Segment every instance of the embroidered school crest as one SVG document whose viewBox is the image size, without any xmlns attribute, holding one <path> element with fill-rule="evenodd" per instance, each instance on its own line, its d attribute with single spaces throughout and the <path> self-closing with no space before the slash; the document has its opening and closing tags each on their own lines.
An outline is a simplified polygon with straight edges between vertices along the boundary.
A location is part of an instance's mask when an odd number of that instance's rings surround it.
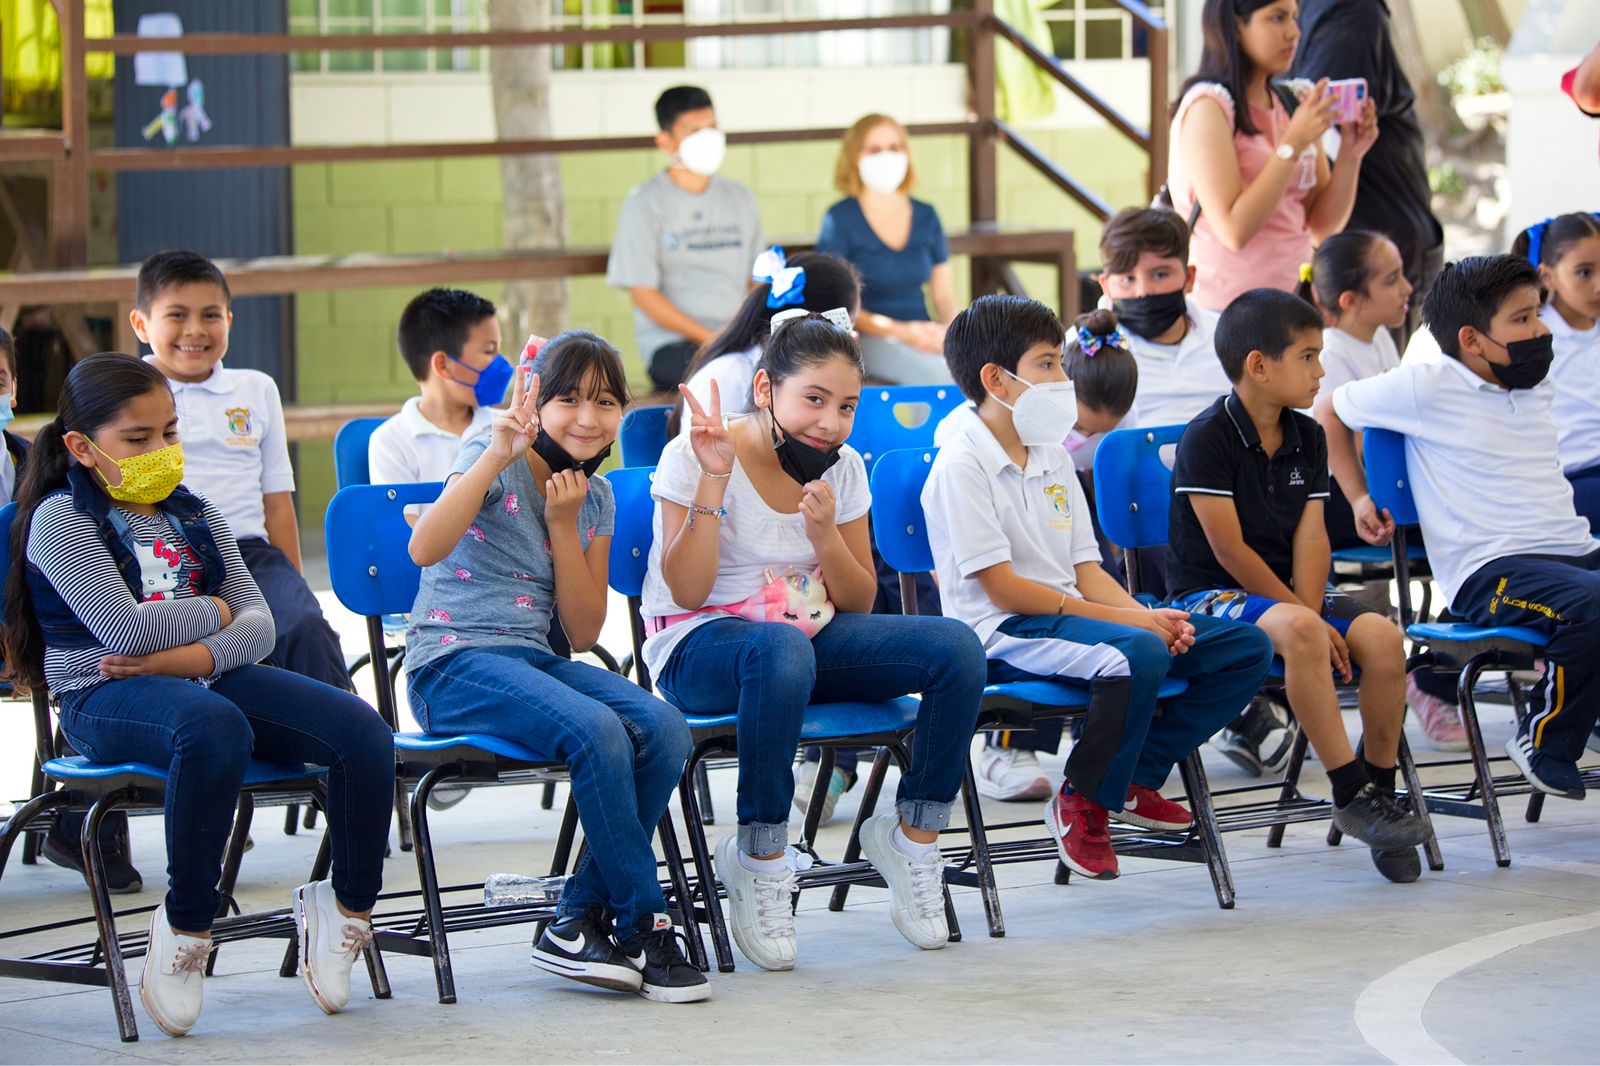
<svg viewBox="0 0 1600 1066">
<path fill-rule="evenodd" d="M 226 408 L 225 415 L 227 420 L 228 434 L 227 442 L 231 445 L 253 445 L 257 443 L 257 438 L 253 432 L 251 412 L 247 407 Z"/>
<path fill-rule="evenodd" d="M 1070 498 L 1067 488 L 1063 484 L 1055 483 L 1044 487 L 1043 491 L 1057 515 L 1051 521 L 1052 527 L 1058 530 L 1066 531 L 1071 529 Z"/>
</svg>

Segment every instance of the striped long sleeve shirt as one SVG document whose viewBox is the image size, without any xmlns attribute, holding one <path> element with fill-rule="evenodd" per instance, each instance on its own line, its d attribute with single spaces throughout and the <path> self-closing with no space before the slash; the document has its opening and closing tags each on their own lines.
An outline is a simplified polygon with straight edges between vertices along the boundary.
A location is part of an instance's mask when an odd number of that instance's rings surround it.
<svg viewBox="0 0 1600 1066">
<path fill-rule="evenodd" d="M 143 579 L 142 597 L 132 594 L 100 535 L 94 518 L 75 509 L 69 494 L 47 497 L 35 510 L 25 553 L 99 643 L 90 647 L 70 648 L 47 646 L 44 665 L 48 683 L 56 693 L 80 689 L 103 681 L 98 662 L 106 655 L 138 656 L 198 642 L 210 648 L 217 674 L 261 660 L 272 651 L 275 639 L 274 621 L 261 592 L 242 561 L 234 535 L 219 511 L 208 502 L 203 511 L 226 566 L 226 578 L 216 595 L 229 605 L 233 623 L 223 628 L 218 605 L 198 593 L 200 560 L 179 537 L 164 515 L 146 516 L 122 511 L 136 541 Z"/>
</svg>

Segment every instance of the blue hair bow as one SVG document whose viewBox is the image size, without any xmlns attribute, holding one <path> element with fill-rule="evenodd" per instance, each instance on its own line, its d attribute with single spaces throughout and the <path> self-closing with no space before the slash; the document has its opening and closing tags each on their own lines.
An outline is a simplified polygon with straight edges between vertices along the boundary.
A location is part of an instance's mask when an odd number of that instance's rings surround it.
<svg viewBox="0 0 1600 1066">
<path fill-rule="evenodd" d="M 770 290 L 766 300 L 766 307 L 774 310 L 802 305 L 805 298 L 804 290 L 806 277 L 804 268 L 787 266 L 784 251 L 781 246 L 773 246 L 759 254 L 752 268 L 752 280 L 769 284 Z"/>
<path fill-rule="evenodd" d="M 1077 345 L 1086 358 L 1094 358 L 1102 348 L 1108 346 L 1128 351 L 1129 342 L 1120 327 L 1115 327 L 1107 334 L 1099 335 L 1082 326 L 1076 326 Z"/>
<path fill-rule="evenodd" d="M 1528 228 L 1529 242 L 1527 257 L 1531 264 L 1537 267 L 1541 265 L 1543 240 L 1548 227 L 1556 219 L 1552 218 L 1547 218 Z M 1591 216 L 1600 221 L 1600 212 L 1592 212 Z"/>
</svg>

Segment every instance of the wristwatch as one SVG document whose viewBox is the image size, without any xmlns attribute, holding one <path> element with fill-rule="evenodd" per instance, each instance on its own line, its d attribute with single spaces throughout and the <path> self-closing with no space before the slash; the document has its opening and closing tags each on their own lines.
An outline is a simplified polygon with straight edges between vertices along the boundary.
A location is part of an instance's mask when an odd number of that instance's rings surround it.
<svg viewBox="0 0 1600 1066">
<path fill-rule="evenodd" d="M 1277 145 L 1275 149 L 1275 155 L 1279 158 L 1285 161 L 1293 161 L 1298 154 L 1291 143 L 1286 141 Z"/>
</svg>

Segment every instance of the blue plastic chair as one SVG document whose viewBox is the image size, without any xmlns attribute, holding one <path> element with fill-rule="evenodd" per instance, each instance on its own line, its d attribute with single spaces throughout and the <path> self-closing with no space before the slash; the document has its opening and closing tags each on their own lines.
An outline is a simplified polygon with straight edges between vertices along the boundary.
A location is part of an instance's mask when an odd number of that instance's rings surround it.
<svg viewBox="0 0 1600 1066">
<path fill-rule="evenodd" d="M 32 694 L 35 723 L 36 756 L 42 778 L 60 787 L 41 791 L 19 807 L 0 829 L 0 873 L 18 836 L 66 810 L 87 810 L 79 839 L 100 942 L 81 962 L 69 951 L 26 959 L 0 959 L 0 975 L 76 984 L 101 984 L 110 987 L 121 1040 L 127 1042 L 139 1039 L 123 960 L 144 954 L 143 937 L 131 937 L 126 946 L 119 934 L 105 874 L 100 830 L 104 817 L 114 810 L 162 809 L 168 768 L 140 762 L 100 763 L 81 755 L 59 756 L 48 691 L 42 688 Z M 326 768 L 301 763 L 287 764 L 252 759 L 247 767 L 219 883 L 223 901 L 215 933 L 219 942 L 254 935 L 282 935 L 282 923 L 269 929 L 255 916 L 227 919 L 253 815 L 255 795 L 308 794 L 321 803 Z M 0 509 L 0 588 L 4 587 L 11 561 L 11 531 L 18 510 L 13 502 Z M 389 988 L 378 951 L 367 954 L 375 995 L 388 999 Z M 330 856 L 325 843 L 309 879 L 326 878 Z M 244 931 L 245 922 L 258 922 L 254 931 Z M 8 935 L 23 935 L 36 930 L 20 930 Z"/>
<path fill-rule="evenodd" d="M 618 438 L 624 467 L 654 467 L 658 461 L 662 451 L 668 442 L 667 427 L 674 404 L 637 406 L 627 411 L 622 421 Z"/>
<path fill-rule="evenodd" d="M 1538 820 L 1545 795 L 1533 789 L 1519 773 L 1495 777 L 1484 742 L 1474 701 L 1477 679 L 1488 670 L 1530 670 L 1548 642 L 1546 634 L 1528 627 L 1481 627 L 1463 623 L 1408 622 L 1406 635 L 1428 650 L 1408 661 L 1408 668 L 1459 672 L 1458 703 L 1468 741 L 1474 780 L 1469 784 L 1437 786 L 1424 791 L 1428 807 L 1432 812 L 1484 819 L 1498 867 L 1511 863 L 1498 796 L 1530 794 L 1527 820 Z M 1397 527 L 1392 549 L 1397 579 L 1408 582 L 1407 529 L 1420 523 L 1407 469 L 1408 455 L 1404 436 L 1390 431 L 1371 428 L 1364 433 L 1364 455 L 1369 489 L 1377 506 L 1389 510 Z M 1518 687 L 1512 684 L 1513 701 L 1519 721 L 1527 716 Z M 1584 776 L 1589 787 L 1600 787 L 1600 770 L 1588 770 Z M 1459 765 L 1461 760 L 1440 760 L 1425 765 Z"/>
<path fill-rule="evenodd" d="M 378 417 L 365 417 L 353 419 L 343 424 L 337 432 L 334 441 L 334 457 L 337 488 L 342 488 L 352 485 L 363 485 L 371 483 L 369 459 L 369 442 L 373 433 L 386 419 Z"/>
<path fill-rule="evenodd" d="M 834 747 L 882 746 L 887 749 L 869 776 L 843 860 L 839 865 L 821 863 L 799 875 L 802 889 L 813 879 L 840 886 L 847 883 L 882 884 L 868 864 L 860 862 L 859 831 L 877 803 L 889 757 L 897 759 L 903 771 L 909 764 L 906 741 L 915 725 L 919 702 L 912 696 L 882 703 L 850 702 L 814 704 L 807 708 L 800 739 L 803 746 Z M 720 970 L 727 973 L 735 967 L 699 800 L 694 785 L 699 768 L 711 757 L 736 755 L 737 714 L 701 714 L 685 711 L 685 718 L 697 741 L 681 776 L 679 789 L 696 870 L 695 898 L 703 904 Z M 625 468 L 608 475 L 617 507 L 608 575 L 612 589 L 628 597 L 633 626 L 635 662 L 640 662 L 644 631 L 640 610 L 640 596 L 653 538 L 654 503 L 648 491 L 654 468 Z M 821 810 L 820 794 L 828 778 L 819 773 L 819 793 L 813 797 L 798 847 L 818 859 L 812 847 Z M 952 940 L 960 939 L 959 927 L 946 892 L 946 909 Z M 641 664 L 638 679 L 648 689 L 652 685 Z"/>
<path fill-rule="evenodd" d="M 479 908 L 467 907 L 465 917 L 446 919 L 429 827 L 427 797 L 440 782 L 453 781 L 471 785 L 509 782 L 544 783 L 566 776 L 560 761 L 513 738 L 481 733 L 452 735 L 398 731 L 398 705 L 391 689 L 377 687 L 379 712 L 395 731 L 398 778 L 414 784 L 410 807 L 424 910 L 422 929 L 429 943 L 421 952 L 433 957 L 440 1003 L 454 1003 L 456 996 L 447 931 L 507 924 L 507 908 L 485 918 Z M 335 595 L 345 607 L 365 619 L 370 650 L 379 655 L 383 646 L 382 616 L 411 608 L 420 587 L 421 571 L 408 552 L 411 528 L 403 516 L 406 505 L 432 502 L 443 489 L 439 482 L 408 485 L 353 486 L 337 492 L 326 513 L 329 573 Z M 680 901 L 688 901 L 688 886 L 669 814 L 661 822 L 661 837 L 673 890 Z M 577 807 L 567 804 L 552 866 L 553 875 L 566 872 L 577 825 Z M 691 959 L 704 968 L 704 946 L 693 928 L 688 936 Z M 524 909 L 514 920 L 548 922 L 553 909 Z"/>
<path fill-rule="evenodd" d="M 920 497 L 938 449 L 893 450 L 880 456 L 871 476 L 875 515 L 873 527 L 876 545 L 885 562 L 899 572 L 905 612 L 916 610 L 913 575 L 933 570 L 934 563 Z M 1192 752 L 1179 769 L 1194 815 L 1194 828 L 1187 834 L 1168 834 L 1118 829 L 1116 836 L 1118 854 L 1206 862 L 1220 906 L 1226 910 L 1234 906 L 1234 887 L 1210 801 L 1209 787 L 1198 754 Z M 1074 682 L 1039 680 L 987 685 L 982 700 L 978 729 L 1029 729 L 1039 719 L 1055 717 L 1076 718 L 1086 715 L 1091 693 L 1088 685 Z M 992 871 L 996 851 L 1008 862 L 1056 859 L 1056 882 L 1067 883 L 1071 873 L 1059 860 L 1054 839 L 1009 842 L 997 847 L 988 843 L 988 833 L 1037 824 L 1033 822 L 986 826 L 969 759 L 963 785 L 973 849 L 973 882 L 983 892 L 993 937 L 1003 935 L 1004 928 Z M 1163 701 L 1184 692 L 1187 682 L 1167 678 L 1158 694 Z"/>
<path fill-rule="evenodd" d="M 957 385 L 940 385 L 883 387 L 869 386 L 864 388 L 857 409 L 849 443 L 861 454 L 869 474 L 881 454 L 898 449 L 931 447 L 934 442 L 934 431 L 944 417 L 965 401 Z"/>
<path fill-rule="evenodd" d="M 1186 425 L 1112 431 L 1101 443 L 1094 458 L 1097 515 L 1107 539 L 1131 556 L 1126 568 L 1130 592 L 1137 592 L 1136 552 L 1168 544 L 1173 459 Z M 1331 801 L 1303 796 L 1298 784 L 1307 749 L 1305 732 L 1298 733 L 1281 781 L 1215 791 L 1218 798 L 1278 788 L 1278 801 L 1225 807 L 1217 812 L 1221 831 L 1268 828 L 1268 847 L 1280 847 L 1287 823 L 1331 817 Z M 1428 806 L 1420 801 L 1420 783 L 1408 744 L 1402 734 L 1397 762 L 1406 783 L 1406 794 L 1426 822 Z M 1442 854 L 1431 831 L 1425 849 L 1431 870 L 1443 869 Z M 1275 656 L 1267 678 L 1269 684 L 1283 680 L 1283 661 Z M 1327 841 L 1337 845 L 1341 834 L 1331 829 Z"/>
</svg>

